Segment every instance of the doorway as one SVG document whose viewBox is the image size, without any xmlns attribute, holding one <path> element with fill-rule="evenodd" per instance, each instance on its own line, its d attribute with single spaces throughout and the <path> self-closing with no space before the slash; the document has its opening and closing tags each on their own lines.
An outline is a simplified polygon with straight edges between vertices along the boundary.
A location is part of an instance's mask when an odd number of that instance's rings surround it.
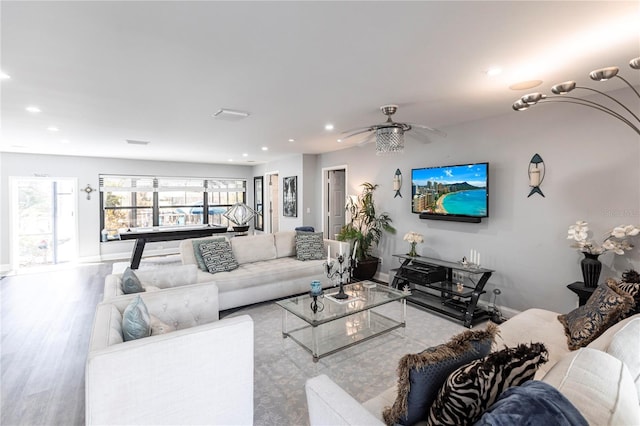
<svg viewBox="0 0 640 426">
<path fill-rule="evenodd" d="M 265 179 L 267 183 L 267 188 L 266 192 L 268 209 L 265 222 L 268 227 L 267 231 L 270 233 L 274 233 L 279 231 L 279 176 L 278 172 L 274 172 L 265 174 Z"/>
<path fill-rule="evenodd" d="M 345 213 L 346 191 L 346 166 L 329 169 L 324 169 L 323 173 L 326 184 L 322 186 L 325 190 L 325 196 L 323 197 L 324 211 L 326 212 L 324 224 L 324 234 L 327 239 L 335 239 L 335 235 L 339 233 L 346 222 Z"/>
<path fill-rule="evenodd" d="M 75 261 L 77 257 L 77 180 L 73 178 L 10 177 L 11 204 L 10 206 L 12 222 L 11 229 L 11 238 L 12 268 L 17 269 L 56 264 Z"/>
</svg>

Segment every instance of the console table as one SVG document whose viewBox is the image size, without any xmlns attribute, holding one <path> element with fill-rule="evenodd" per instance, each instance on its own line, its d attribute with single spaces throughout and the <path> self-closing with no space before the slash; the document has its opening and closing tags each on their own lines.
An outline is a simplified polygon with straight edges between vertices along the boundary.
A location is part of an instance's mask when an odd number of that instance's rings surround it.
<svg viewBox="0 0 640 426">
<path fill-rule="evenodd" d="M 579 306 L 584 305 L 593 293 L 596 288 L 594 287 L 586 287 L 584 283 L 579 281 L 577 281 L 568 285 L 566 287 L 577 295 L 578 295 L 579 301 Z"/>
<path fill-rule="evenodd" d="M 477 322 L 490 317 L 490 312 L 478 306 L 478 301 L 481 294 L 485 293 L 484 288 L 493 271 L 485 268 L 465 266 L 460 263 L 419 256 L 414 257 L 401 254 L 392 255 L 402 262 L 401 267 L 391 270 L 397 272 L 392 282 L 392 287 L 400 289 L 408 285 L 412 294 L 407 297 L 407 301 L 422 307 L 456 319 L 462 321 L 465 327 L 471 328 Z"/>
</svg>

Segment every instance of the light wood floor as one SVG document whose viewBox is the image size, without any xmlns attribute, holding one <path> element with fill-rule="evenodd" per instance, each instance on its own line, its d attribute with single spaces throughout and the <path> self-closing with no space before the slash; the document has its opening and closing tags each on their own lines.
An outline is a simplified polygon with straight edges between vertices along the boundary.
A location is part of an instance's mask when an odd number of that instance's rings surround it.
<svg viewBox="0 0 640 426">
<path fill-rule="evenodd" d="M 102 298 L 104 279 L 113 266 L 109 263 L 58 269 L 52 272 L 43 272 L 5 277 L 0 280 L 1 332 L 1 400 L 0 425 L 84 425 L 84 371 L 89 339 L 96 305 Z"/>
</svg>

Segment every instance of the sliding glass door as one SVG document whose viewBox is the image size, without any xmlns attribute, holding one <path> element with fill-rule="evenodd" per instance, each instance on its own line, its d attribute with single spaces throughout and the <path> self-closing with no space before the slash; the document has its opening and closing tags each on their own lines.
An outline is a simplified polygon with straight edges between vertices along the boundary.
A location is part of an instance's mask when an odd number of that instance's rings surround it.
<svg viewBox="0 0 640 426">
<path fill-rule="evenodd" d="M 11 243 L 13 268 L 22 268 L 55 264 L 73 261 L 77 256 L 77 222 L 76 217 L 77 195 L 77 183 L 75 179 L 67 178 L 54 178 L 12 177 L 10 183 L 11 187 L 12 235 Z"/>
</svg>

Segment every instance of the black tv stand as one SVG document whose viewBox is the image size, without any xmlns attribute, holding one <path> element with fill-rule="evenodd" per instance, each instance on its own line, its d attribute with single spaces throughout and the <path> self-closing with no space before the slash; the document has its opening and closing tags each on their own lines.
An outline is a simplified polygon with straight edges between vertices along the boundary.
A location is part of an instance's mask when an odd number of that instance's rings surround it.
<svg viewBox="0 0 640 426">
<path fill-rule="evenodd" d="M 493 271 L 485 268 L 465 266 L 458 262 L 452 262 L 420 256 L 413 257 L 406 255 L 396 254 L 392 255 L 402 262 L 400 267 L 394 270 L 396 274 L 391 284 L 393 288 L 402 289 L 408 286 L 412 294 L 406 298 L 407 301 L 419 306 L 462 321 L 464 326 L 470 328 L 477 322 L 491 317 L 491 312 L 478 306 L 479 296 L 485 292 L 484 288 Z"/>
<path fill-rule="evenodd" d="M 442 215 L 426 213 L 420 213 L 419 216 L 420 219 L 438 220 L 445 221 L 450 221 L 472 223 L 480 223 L 482 218 L 478 217 L 458 216 L 446 215 Z"/>
</svg>

